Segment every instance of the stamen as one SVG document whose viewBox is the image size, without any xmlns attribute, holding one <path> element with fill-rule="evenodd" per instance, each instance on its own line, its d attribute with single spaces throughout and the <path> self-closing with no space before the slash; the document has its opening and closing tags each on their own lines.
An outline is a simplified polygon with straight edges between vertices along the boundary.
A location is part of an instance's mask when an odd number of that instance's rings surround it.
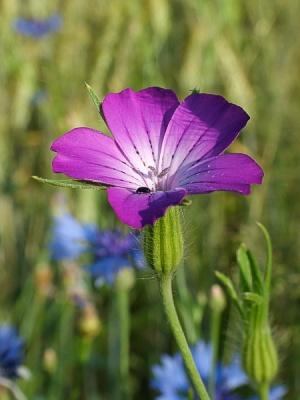
<svg viewBox="0 0 300 400">
<path fill-rule="evenodd" d="M 170 167 L 168 167 L 164 169 L 160 172 L 158 172 L 158 168 L 153 166 L 148 166 L 148 173 L 144 173 L 138 170 L 139 169 L 133 169 L 144 179 L 147 186 L 143 187 L 137 189 L 137 193 L 142 193 L 142 191 L 145 187 L 150 189 L 148 191 L 164 190 L 165 183 L 160 180 L 166 176 L 170 169 Z"/>
<path fill-rule="evenodd" d="M 168 167 L 166 168 L 158 174 L 159 179 L 160 178 L 165 176 L 169 171 L 170 167 Z"/>
</svg>

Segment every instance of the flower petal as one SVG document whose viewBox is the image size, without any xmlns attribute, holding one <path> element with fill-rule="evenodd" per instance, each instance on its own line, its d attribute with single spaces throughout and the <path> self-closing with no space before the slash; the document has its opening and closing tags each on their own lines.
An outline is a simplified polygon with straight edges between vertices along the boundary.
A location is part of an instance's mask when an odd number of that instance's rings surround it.
<svg viewBox="0 0 300 400">
<path fill-rule="evenodd" d="M 173 357 L 166 354 L 161 357 L 160 363 L 153 366 L 152 369 L 152 373 L 153 377 L 151 381 L 151 387 L 161 393 L 161 399 L 182 399 L 181 394 L 183 395 L 187 392 L 189 388 L 189 384 L 181 355 L 177 353 Z M 176 376 L 176 379 L 173 378 Z"/>
<path fill-rule="evenodd" d="M 52 166 L 55 173 L 63 173 L 71 178 L 84 180 L 103 183 L 105 184 L 136 189 L 138 187 L 146 185 L 143 179 L 128 164 L 126 159 L 116 145 L 113 139 L 93 129 L 81 127 L 82 128 L 76 128 L 68 132 L 54 141 L 51 147 L 52 150 L 58 153 L 54 159 Z"/>
<path fill-rule="evenodd" d="M 240 360 L 238 356 L 235 356 L 230 364 L 226 365 L 221 369 L 222 389 L 227 392 L 233 391 L 234 390 L 248 383 L 249 380 L 246 375 L 242 369 Z"/>
<path fill-rule="evenodd" d="M 212 157 L 200 163 L 196 166 L 191 168 L 178 178 L 177 178 L 175 183 L 185 188 L 189 194 L 206 193 L 221 190 L 235 191 L 244 194 L 248 194 L 250 191 L 250 184 L 261 184 L 263 177 L 263 171 L 259 165 L 249 156 L 242 154 L 226 154 L 221 156 Z"/>
<path fill-rule="evenodd" d="M 111 255 L 113 256 L 108 256 L 103 258 L 96 261 L 92 264 L 86 267 L 93 278 L 97 280 L 99 285 L 100 281 L 107 284 L 112 285 L 117 277 L 119 271 L 126 267 L 130 268 L 130 264 L 128 258 L 116 255 Z"/>
<path fill-rule="evenodd" d="M 274 387 L 269 391 L 269 394 L 270 400 L 279 400 L 283 399 L 283 398 L 287 392 L 288 391 L 286 386 L 282 385 L 278 385 Z"/>
<path fill-rule="evenodd" d="M 57 261 L 66 260 L 74 260 L 87 250 L 87 241 L 86 232 L 84 226 L 78 221 L 69 213 L 65 213 L 54 218 L 54 222 L 49 247 L 51 254 L 52 259 Z"/>
<path fill-rule="evenodd" d="M 288 391 L 286 386 L 282 385 L 278 385 L 274 387 L 272 387 L 269 391 L 269 399 L 272 400 L 283 400 L 283 399 Z M 250 400 L 259 400 L 257 396 L 253 396 L 248 399 Z"/>
<path fill-rule="evenodd" d="M 175 93 L 170 90 L 155 87 L 151 87 L 137 92 L 130 89 L 126 89 L 119 93 L 112 93 L 107 95 L 104 99 L 102 105 L 102 110 L 104 118 L 116 141 L 128 159 L 135 168 L 148 175 L 149 167 L 156 167 L 156 161 L 158 160 L 162 142 L 165 131 L 170 119 L 179 103 Z"/>
<path fill-rule="evenodd" d="M 205 381 L 208 381 L 210 375 L 212 358 L 213 357 L 212 346 L 208 343 L 203 342 L 205 341 L 198 341 L 195 346 L 192 347 L 192 353 L 198 370 L 201 375 Z"/>
<path fill-rule="evenodd" d="M 162 146 L 160 170 L 170 167 L 168 175 L 170 180 L 179 169 L 183 170 L 201 159 L 206 158 L 220 154 L 227 148 L 247 122 L 249 118 L 248 114 L 240 107 L 230 103 L 221 96 L 210 94 L 192 94 L 185 99 L 175 111 L 169 124 L 165 134 Z"/>
<path fill-rule="evenodd" d="M 119 188 L 110 188 L 107 190 L 108 194 L 108 200 L 120 220 L 124 223 L 135 229 L 139 229 L 149 224 L 153 224 L 156 220 L 164 215 L 168 207 L 179 204 L 182 200 L 186 193 L 185 189 L 179 188 L 172 191 L 164 192 L 158 192 L 143 194 L 145 193 L 134 193 L 130 190 Z"/>
</svg>

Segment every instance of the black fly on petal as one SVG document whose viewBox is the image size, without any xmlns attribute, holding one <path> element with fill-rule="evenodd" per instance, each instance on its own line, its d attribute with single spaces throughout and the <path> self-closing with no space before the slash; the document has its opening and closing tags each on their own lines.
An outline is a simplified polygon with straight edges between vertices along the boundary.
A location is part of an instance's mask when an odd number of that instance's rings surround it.
<svg viewBox="0 0 300 400">
<path fill-rule="evenodd" d="M 139 187 L 136 191 L 137 195 L 138 194 L 150 193 L 152 191 L 147 187 Z"/>
</svg>

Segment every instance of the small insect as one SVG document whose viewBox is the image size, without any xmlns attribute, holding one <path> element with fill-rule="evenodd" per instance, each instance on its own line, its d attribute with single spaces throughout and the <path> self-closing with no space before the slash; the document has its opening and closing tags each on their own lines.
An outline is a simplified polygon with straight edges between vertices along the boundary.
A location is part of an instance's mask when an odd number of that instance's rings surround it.
<svg viewBox="0 0 300 400">
<path fill-rule="evenodd" d="M 202 91 L 199 90 L 201 89 L 196 87 L 188 91 L 192 93 L 190 94 L 198 94 Z"/>
<path fill-rule="evenodd" d="M 147 187 L 139 187 L 136 191 L 137 194 L 148 193 L 150 193 L 151 192 L 149 188 Z"/>
</svg>

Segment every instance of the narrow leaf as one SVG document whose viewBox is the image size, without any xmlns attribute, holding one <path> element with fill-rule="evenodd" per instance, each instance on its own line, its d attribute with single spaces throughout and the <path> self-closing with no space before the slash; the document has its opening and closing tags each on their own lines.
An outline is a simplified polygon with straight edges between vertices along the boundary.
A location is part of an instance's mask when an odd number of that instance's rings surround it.
<svg viewBox="0 0 300 400">
<path fill-rule="evenodd" d="M 99 112 L 100 103 L 100 99 L 99 98 L 92 88 L 89 84 L 85 82 L 86 87 L 92 100 L 96 107 L 98 112 Z"/>
<path fill-rule="evenodd" d="M 248 259 L 247 249 L 245 245 L 246 244 L 241 244 L 237 251 L 237 260 L 239 267 L 241 288 L 243 292 L 250 291 L 252 290 L 252 276 L 249 258 Z"/>
<path fill-rule="evenodd" d="M 272 268 L 272 245 L 270 236 L 266 228 L 261 223 L 257 222 L 258 227 L 260 228 L 264 236 L 267 246 L 267 257 L 265 271 L 265 289 L 269 294 L 271 282 Z"/>
<path fill-rule="evenodd" d="M 252 274 L 253 287 L 253 291 L 259 294 L 263 294 L 264 291 L 262 274 L 260 269 L 256 261 L 250 250 L 247 250 L 247 254 L 249 262 L 250 262 L 250 266 Z"/>
<path fill-rule="evenodd" d="M 42 183 L 45 183 L 53 186 L 69 188 L 76 189 L 84 189 L 103 190 L 107 188 L 104 186 L 99 185 L 95 183 L 90 183 L 83 181 L 74 180 L 68 179 L 60 179 L 62 180 L 56 179 L 51 179 L 43 178 L 35 176 L 32 176 L 32 178 Z"/>
</svg>

